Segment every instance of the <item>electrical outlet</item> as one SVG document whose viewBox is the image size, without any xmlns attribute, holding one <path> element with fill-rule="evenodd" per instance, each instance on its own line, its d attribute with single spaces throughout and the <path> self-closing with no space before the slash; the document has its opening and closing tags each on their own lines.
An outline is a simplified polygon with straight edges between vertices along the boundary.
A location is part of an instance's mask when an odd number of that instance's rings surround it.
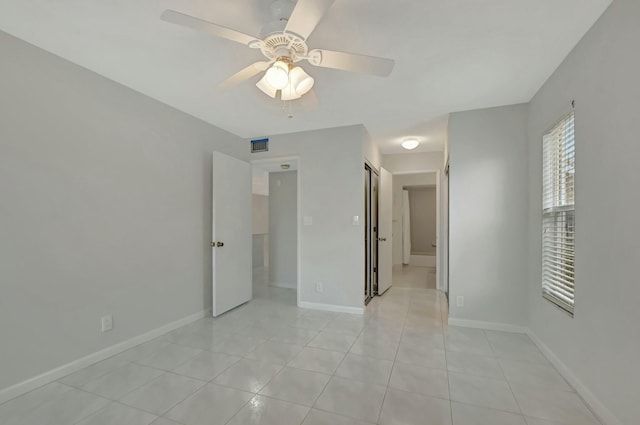
<svg viewBox="0 0 640 425">
<path fill-rule="evenodd" d="M 316 292 L 321 293 L 323 293 L 323 283 L 321 282 L 317 282 L 315 288 Z"/>
<path fill-rule="evenodd" d="M 457 296 L 456 299 L 456 307 L 464 307 L 464 296 Z"/>
<path fill-rule="evenodd" d="M 101 318 L 102 332 L 106 332 L 112 330 L 113 326 L 113 317 L 111 314 L 107 315 L 106 315 Z"/>
</svg>

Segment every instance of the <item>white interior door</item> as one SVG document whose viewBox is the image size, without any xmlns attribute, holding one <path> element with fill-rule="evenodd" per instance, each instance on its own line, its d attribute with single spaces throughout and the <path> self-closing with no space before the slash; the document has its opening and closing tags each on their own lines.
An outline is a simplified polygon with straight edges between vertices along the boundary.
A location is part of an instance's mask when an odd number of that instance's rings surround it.
<svg viewBox="0 0 640 425">
<path fill-rule="evenodd" d="M 213 152 L 212 231 L 212 309 L 214 317 L 224 313 L 252 299 L 252 240 L 251 167 L 249 163 L 218 152 Z"/>
<path fill-rule="evenodd" d="M 380 170 L 380 184 L 378 210 L 378 294 L 381 294 L 391 287 L 392 281 L 392 267 L 393 263 L 392 254 L 392 219 L 393 197 L 393 175 L 382 167 Z"/>
</svg>

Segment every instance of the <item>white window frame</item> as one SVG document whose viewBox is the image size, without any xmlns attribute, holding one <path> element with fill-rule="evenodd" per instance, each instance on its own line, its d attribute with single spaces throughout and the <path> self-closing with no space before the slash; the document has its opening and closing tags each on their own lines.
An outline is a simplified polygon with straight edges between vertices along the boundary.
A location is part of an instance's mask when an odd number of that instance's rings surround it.
<svg viewBox="0 0 640 425">
<path fill-rule="evenodd" d="M 575 113 L 571 111 L 543 135 L 542 188 L 542 292 L 543 297 L 572 316 L 574 315 L 575 301 L 575 129 Z"/>
</svg>

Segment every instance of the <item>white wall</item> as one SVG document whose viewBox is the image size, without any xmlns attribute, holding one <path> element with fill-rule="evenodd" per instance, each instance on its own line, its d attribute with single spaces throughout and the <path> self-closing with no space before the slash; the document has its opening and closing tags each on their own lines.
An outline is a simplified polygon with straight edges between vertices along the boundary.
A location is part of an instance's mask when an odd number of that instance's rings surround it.
<svg viewBox="0 0 640 425">
<path fill-rule="evenodd" d="M 247 158 L 248 146 L 232 135 L 59 58 L 0 32 L 2 59 L 0 70 L 0 275 L 0 357 L 0 390 L 92 353 L 210 307 L 211 293 L 211 151 L 218 150 Z M 115 328 L 109 333 L 100 333 L 100 316 L 112 312 Z"/>
<path fill-rule="evenodd" d="M 404 211 L 402 190 L 404 186 L 432 185 L 436 184 L 436 173 L 417 173 L 415 174 L 397 174 L 393 176 L 393 222 L 392 226 L 393 230 L 392 236 L 393 256 L 393 265 L 401 265 L 403 261 L 402 253 L 403 211 Z"/>
<path fill-rule="evenodd" d="M 363 309 L 364 263 L 364 226 L 352 226 L 352 216 L 362 216 L 364 203 L 363 185 L 364 177 L 364 126 L 353 126 L 281 135 L 271 136 L 269 152 L 252 155 L 252 159 L 287 157 L 298 157 L 300 215 L 312 217 L 312 225 L 300 227 L 300 247 L 301 263 L 299 272 L 301 276 L 301 290 L 298 295 L 301 302 L 332 305 L 358 309 Z M 314 290 L 316 282 L 323 282 L 324 291 L 320 294 Z"/>
<path fill-rule="evenodd" d="M 416 253 L 436 256 L 434 245 L 436 242 L 436 186 L 429 187 L 409 188 L 410 219 L 411 227 L 410 231 L 411 235 L 411 248 L 412 254 Z"/>
<path fill-rule="evenodd" d="M 366 129 L 364 129 L 364 154 L 365 160 L 377 170 L 380 168 L 382 161 L 382 156 L 379 149 L 378 145 L 374 142 Z"/>
<path fill-rule="evenodd" d="M 252 246 L 252 263 L 253 267 L 263 267 L 268 266 L 268 247 L 269 217 L 269 196 L 256 194 L 252 194 L 252 231 L 253 235 Z M 255 189 L 255 175 L 253 176 L 254 187 Z M 268 186 L 268 174 L 267 172 L 266 182 Z M 267 186 L 266 191 L 268 194 L 268 188 Z"/>
<path fill-rule="evenodd" d="M 258 167 L 252 166 L 252 194 L 256 195 L 269 196 L 269 175 L 268 171 Z"/>
<path fill-rule="evenodd" d="M 602 404 L 598 410 L 608 424 L 637 424 L 640 417 L 638 383 L 640 379 L 640 330 L 638 260 L 640 256 L 640 215 L 639 168 L 640 148 L 640 106 L 640 56 L 637 52 L 640 38 L 640 3 L 636 0 L 616 0 L 531 101 L 529 119 L 529 272 L 529 320 L 531 330 Z M 571 318 L 541 298 L 541 138 L 546 129 L 570 110 L 571 100 L 575 100 L 576 148 L 576 292 L 575 318 Z"/>
<path fill-rule="evenodd" d="M 451 114 L 449 122 L 450 158 L 450 229 L 449 250 L 450 272 L 450 318 L 465 319 L 519 325 L 524 325 L 527 317 L 525 310 L 527 255 L 527 170 L 526 105 L 511 106 Z M 456 296 L 464 296 L 464 308 L 456 307 Z"/>
<path fill-rule="evenodd" d="M 269 173 L 269 219 L 268 224 L 269 242 L 269 285 L 287 288 L 297 288 L 297 171 L 292 171 Z"/>
<path fill-rule="evenodd" d="M 259 234 L 264 234 L 269 233 L 269 196 L 252 194 L 252 232 L 254 235 Z"/>
<path fill-rule="evenodd" d="M 402 173 L 418 173 L 428 171 L 442 170 L 444 163 L 444 152 L 431 152 L 429 153 L 416 153 L 396 154 L 382 155 L 382 167 L 386 169 L 393 174 Z"/>
</svg>

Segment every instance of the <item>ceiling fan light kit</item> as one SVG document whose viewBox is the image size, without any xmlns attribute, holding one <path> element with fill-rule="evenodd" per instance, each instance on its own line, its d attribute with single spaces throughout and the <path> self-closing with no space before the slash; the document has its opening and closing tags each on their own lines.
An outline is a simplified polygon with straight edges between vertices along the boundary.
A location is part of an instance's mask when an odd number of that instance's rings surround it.
<svg viewBox="0 0 640 425">
<path fill-rule="evenodd" d="M 261 39 L 223 26 L 172 10 L 165 10 L 160 17 L 164 21 L 202 31 L 214 36 L 230 40 L 261 51 L 267 60 L 253 63 L 219 84 L 216 90 L 225 91 L 263 72 L 264 76 L 255 84 L 259 89 L 270 97 L 275 98 L 280 90 L 281 100 L 286 101 L 297 99 L 309 92 L 314 85 L 315 80 L 299 66 L 294 65 L 303 59 L 313 66 L 377 75 L 385 77 L 390 74 L 394 66 L 394 60 L 323 49 L 310 50 L 306 41 L 335 0 L 298 0 L 294 3 L 289 0 L 275 0 L 270 8 L 274 21 L 263 26 Z"/>
<path fill-rule="evenodd" d="M 290 83 L 281 91 L 281 100 L 285 101 L 296 100 L 310 91 L 313 86 L 314 82 L 313 78 L 308 75 L 299 67 L 294 67 L 290 73 Z"/>
</svg>

